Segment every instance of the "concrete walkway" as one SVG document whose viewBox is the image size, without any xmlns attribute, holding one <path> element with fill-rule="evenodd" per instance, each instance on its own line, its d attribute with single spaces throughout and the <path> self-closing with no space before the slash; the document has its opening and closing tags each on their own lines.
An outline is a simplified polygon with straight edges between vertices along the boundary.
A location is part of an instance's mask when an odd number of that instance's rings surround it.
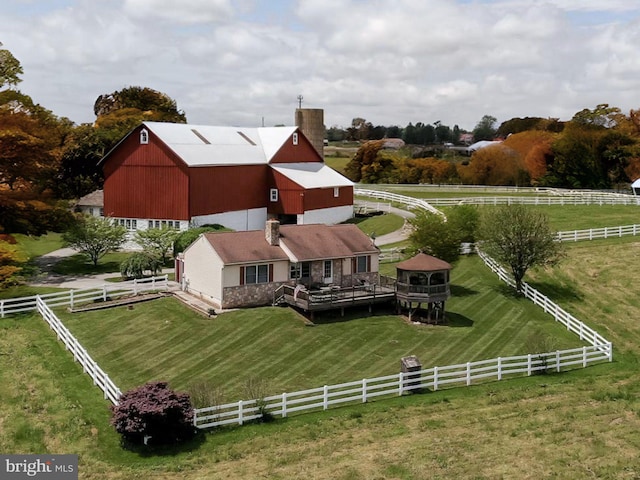
<svg viewBox="0 0 640 480">
<path fill-rule="evenodd" d="M 387 203 L 370 201 L 356 201 L 357 205 L 366 207 L 373 210 L 377 210 L 401 216 L 405 219 L 405 222 L 403 228 L 390 233 L 376 237 L 374 242 L 376 246 L 380 247 L 386 245 L 401 242 L 407 239 L 410 233 L 410 227 L 407 221 L 409 219 L 415 218 L 415 214 L 409 210 L 394 207 Z"/>
</svg>

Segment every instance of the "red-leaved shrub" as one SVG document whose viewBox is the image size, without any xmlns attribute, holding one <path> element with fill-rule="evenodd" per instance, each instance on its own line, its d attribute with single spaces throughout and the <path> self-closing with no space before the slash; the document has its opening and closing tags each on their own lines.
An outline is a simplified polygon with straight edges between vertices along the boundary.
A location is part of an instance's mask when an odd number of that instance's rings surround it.
<svg viewBox="0 0 640 480">
<path fill-rule="evenodd" d="M 196 431 L 193 422 L 193 409 L 189 395 L 185 393 L 176 392 L 169 388 L 168 382 L 148 382 L 123 394 L 119 400 L 119 404 L 111 407 L 112 413 L 111 423 L 126 442 L 133 444 L 143 444 L 164 445 L 192 439 Z"/>
</svg>

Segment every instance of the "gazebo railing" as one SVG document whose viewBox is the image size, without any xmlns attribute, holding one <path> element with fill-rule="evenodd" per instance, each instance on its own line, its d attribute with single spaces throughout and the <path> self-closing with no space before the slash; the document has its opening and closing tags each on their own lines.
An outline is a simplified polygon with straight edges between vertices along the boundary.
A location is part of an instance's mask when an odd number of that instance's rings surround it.
<svg viewBox="0 0 640 480">
<path fill-rule="evenodd" d="M 428 295 L 449 294 L 449 284 L 431 285 L 419 285 L 409 284 L 397 282 L 397 292 L 401 294 L 415 294 Z"/>
</svg>

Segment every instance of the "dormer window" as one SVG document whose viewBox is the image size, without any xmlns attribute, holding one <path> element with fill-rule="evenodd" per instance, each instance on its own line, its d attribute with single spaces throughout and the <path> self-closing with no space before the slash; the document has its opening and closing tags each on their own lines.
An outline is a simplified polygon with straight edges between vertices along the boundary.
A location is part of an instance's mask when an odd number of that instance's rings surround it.
<svg viewBox="0 0 640 480">
<path fill-rule="evenodd" d="M 292 138 L 293 145 L 298 145 L 298 133 L 293 133 Z"/>
<path fill-rule="evenodd" d="M 142 129 L 140 132 L 140 144 L 148 144 L 148 138 L 149 140 L 148 132 L 146 129 Z"/>
</svg>

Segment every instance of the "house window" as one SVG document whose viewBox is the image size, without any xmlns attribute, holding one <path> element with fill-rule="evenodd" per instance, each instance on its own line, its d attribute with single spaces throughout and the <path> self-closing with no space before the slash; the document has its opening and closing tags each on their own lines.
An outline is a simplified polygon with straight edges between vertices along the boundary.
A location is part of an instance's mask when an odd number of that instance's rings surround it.
<svg viewBox="0 0 640 480">
<path fill-rule="evenodd" d="M 365 273 L 369 271 L 369 256 L 358 256 L 356 259 L 356 273 Z"/>
<path fill-rule="evenodd" d="M 273 202 L 277 202 L 278 200 L 278 189 L 274 188 L 270 189 L 270 201 Z"/>
<path fill-rule="evenodd" d="M 148 144 L 148 139 L 149 139 L 148 135 L 148 131 L 146 129 L 142 129 L 140 132 L 140 144 Z"/>
<path fill-rule="evenodd" d="M 338 198 L 340 194 L 340 190 L 339 187 L 334 187 L 334 191 L 333 193 L 334 197 Z"/>
<path fill-rule="evenodd" d="M 298 133 L 293 133 L 292 138 L 293 145 L 298 145 Z"/>
<path fill-rule="evenodd" d="M 135 219 L 115 219 L 115 223 L 120 225 L 124 227 L 128 230 L 133 231 L 137 229 L 137 220 Z"/>
<path fill-rule="evenodd" d="M 308 278 L 312 277 L 311 276 L 311 266 L 310 262 L 304 262 L 298 263 L 291 264 L 290 269 L 290 279 Z"/>
<path fill-rule="evenodd" d="M 254 265 L 245 267 L 245 284 L 267 283 L 269 280 L 269 265 Z"/>
<path fill-rule="evenodd" d="M 330 278 L 333 276 L 332 261 L 330 260 L 325 260 L 324 263 L 324 278 Z"/>
<path fill-rule="evenodd" d="M 104 215 L 104 210 L 105 209 L 101 208 L 99 210 L 99 216 L 103 217 Z"/>
</svg>

